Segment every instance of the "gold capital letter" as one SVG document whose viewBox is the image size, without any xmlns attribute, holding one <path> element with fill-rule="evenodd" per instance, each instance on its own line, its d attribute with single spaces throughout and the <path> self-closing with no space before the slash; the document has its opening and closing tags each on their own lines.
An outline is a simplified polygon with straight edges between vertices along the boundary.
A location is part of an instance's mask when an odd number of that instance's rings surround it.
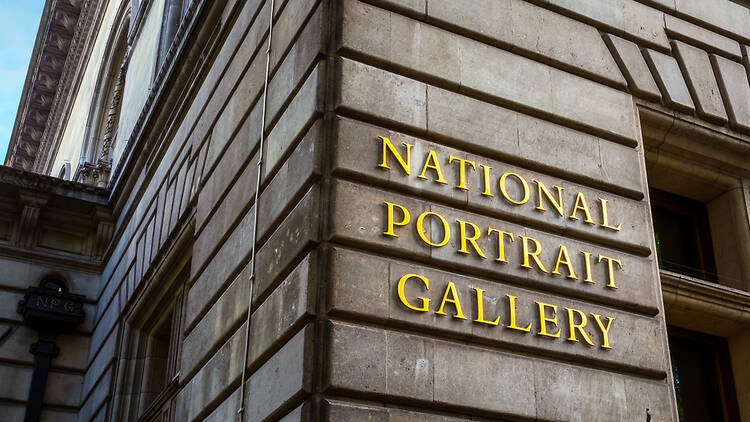
<svg viewBox="0 0 750 422">
<path fill-rule="evenodd" d="M 476 242 L 476 240 L 480 237 L 480 233 L 479 228 L 475 224 L 457 219 L 456 221 L 459 223 L 460 229 L 460 248 L 458 249 L 458 253 L 466 254 L 470 254 L 467 248 L 467 243 L 470 243 L 478 255 L 484 259 L 486 259 L 485 255 Z M 473 231 L 473 236 L 469 237 L 466 232 L 466 226 L 470 226 Z"/>
<path fill-rule="evenodd" d="M 534 261 L 541 271 L 547 273 L 548 271 L 542 263 L 539 258 L 542 248 L 538 240 L 530 237 L 518 235 L 522 240 L 523 263 L 521 265 L 522 267 L 531 269 L 533 268 L 530 264 L 529 257 Z M 528 242 L 531 241 L 535 246 L 534 251 L 530 252 Z"/>
<path fill-rule="evenodd" d="M 430 299 L 422 297 L 417 297 L 421 303 L 421 307 L 416 307 L 410 304 L 405 297 L 404 288 L 405 282 L 411 278 L 416 278 L 420 280 L 425 287 L 426 290 L 429 291 L 429 280 L 422 276 L 415 274 L 407 274 L 400 278 L 397 287 L 398 297 L 403 305 L 412 310 L 419 312 L 427 312 L 430 300 Z"/>
<path fill-rule="evenodd" d="M 567 340 L 576 342 L 580 342 L 579 341 L 576 336 L 576 330 L 590 346 L 594 346 L 594 344 L 589 337 L 587 333 L 583 329 L 587 323 L 587 318 L 585 314 L 581 311 L 576 309 L 569 308 L 565 308 L 567 312 L 569 324 L 569 329 L 570 333 Z M 574 313 L 579 316 L 581 322 L 577 324 L 575 321 Z"/>
<path fill-rule="evenodd" d="M 563 188 L 559 186 L 553 185 L 553 186 L 557 191 L 557 200 L 555 200 L 550 192 L 544 184 L 537 180 L 532 180 L 537 184 L 538 188 L 538 206 L 534 209 L 541 211 L 546 211 L 546 208 L 544 207 L 543 198 L 546 198 L 547 200 L 554 208 L 559 214 L 560 216 L 564 216 L 563 202 L 563 198 L 562 194 Z"/>
<path fill-rule="evenodd" d="M 424 175 L 428 169 L 432 169 L 437 177 L 434 181 L 437 183 L 446 184 L 448 183 L 444 179 L 438 162 L 434 151 L 430 149 L 421 172 L 418 178 L 427 180 L 428 178 Z"/>
<path fill-rule="evenodd" d="M 490 188 L 490 171 L 491 167 L 486 165 L 480 164 L 481 169 L 482 167 L 483 173 L 483 190 L 482 195 L 491 197 L 495 196 L 491 193 Z"/>
<path fill-rule="evenodd" d="M 595 283 L 596 282 L 592 279 L 591 262 L 591 253 L 583 251 L 579 251 L 584 255 L 585 269 L 585 276 L 584 281 L 587 282 L 591 283 Z"/>
<path fill-rule="evenodd" d="M 505 294 L 508 298 L 509 302 L 509 323 L 506 328 L 527 332 L 531 330 L 532 323 L 530 322 L 525 328 L 517 325 L 516 314 L 516 301 L 517 297 L 515 296 Z"/>
<path fill-rule="evenodd" d="M 474 288 L 476 293 L 477 309 L 477 318 L 473 321 L 476 322 L 496 326 L 499 324 L 500 317 L 499 314 L 494 321 L 488 321 L 484 319 L 483 302 L 483 297 L 484 289 Z"/>
<path fill-rule="evenodd" d="M 403 226 L 409 223 L 410 219 L 410 215 L 407 209 L 400 205 L 394 203 L 384 202 L 387 207 L 387 230 L 382 234 L 394 237 L 399 237 L 394 231 L 395 226 Z M 394 222 L 394 210 L 396 207 L 401 210 L 403 217 L 399 222 Z"/>
<path fill-rule="evenodd" d="M 610 329 L 612 321 L 614 320 L 614 317 L 606 317 L 608 320 L 606 326 L 602 323 L 600 314 L 592 314 L 602 334 L 603 342 L 601 348 L 611 349 L 608 333 Z"/>
<path fill-rule="evenodd" d="M 567 268 L 569 274 L 568 274 L 567 278 L 578 279 L 574 271 L 568 252 L 567 248 L 562 244 L 559 249 L 559 250 L 555 267 L 552 274 L 560 275 L 559 269 L 560 263 L 564 264 Z"/>
<path fill-rule="evenodd" d="M 387 162 L 387 152 L 390 151 L 391 155 L 396 159 L 406 175 L 410 175 L 410 149 L 414 146 L 406 143 L 402 143 L 406 148 L 406 160 L 404 160 L 400 154 L 395 148 L 388 138 L 382 136 L 378 136 L 382 141 L 382 156 L 381 161 L 377 166 L 383 168 L 390 169 Z"/>
<path fill-rule="evenodd" d="M 466 319 L 463 314 L 456 290 L 455 284 L 450 281 L 446 287 L 444 295 L 438 311 L 435 313 L 441 315 L 446 315 L 444 311 L 444 307 L 447 302 L 451 303 L 455 306 L 456 312 L 453 318 Z M 449 293 L 451 296 L 450 300 L 448 297 Z"/>
<path fill-rule="evenodd" d="M 580 192 L 578 192 L 574 206 L 574 207 L 569 218 L 574 220 L 578 220 L 577 214 L 579 210 L 583 211 L 585 217 L 584 221 L 589 224 L 596 224 L 591 218 L 590 212 L 584 195 Z"/>
<path fill-rule="evenodd" d="M 503 174 L 500 179 L 499 184 L 500 189 L 503 196 L 506 200 L 514 204 L 519 205 L 525 204 L 528 200 L 530 196 L 529 188 L 527 183 L 524 178 L 517 174 L 518 173 L 509 172 Z M 519 180 L 523 189 L 524 195 L 522 200 L 517 201 L 510 197 L 506 189 L 505 183 L 508 176 L 513 176 Z"/>
<path fill-rule="evenodd" d="M 601 227 L 615 231 L 619 231 L 621 229 L 622 223 L 621 223 L 616 226 L 611 226 L 609 223 L 608 210 L 607 206 L 608 200 L 603 199 L 601 198 L 597 198 L 600 202 L 602 215 L 602 222 Z"/>
<path fill-rule="evenodd" d="M 436 247 L 441 247 L 447 244 L 449 240 L 450 236 L 450 230 L 447 221 L 440 215 L 434 212 L 428 211 L 421 214 L 418 218 L 416 222 L 416 226 L 417 232 L 420 238 L 426 243 L 431 246 Z M 426 236 L 423 229 L 423 222 L 425 217 L 432 215 L 438 218 L 442 223 L 444 232 L 444 236 L 442 241 L 438 243 L 433 243 L 430 238 L 429 240 Z"/>
<path fill-rule="evenodd" d="M 557 324 L 557 306 L 541 302 L 536 302 L 538 306 L 539 317 L 540 323 L 540 328 L 538 334 L 539 335 L 557 338 L 560 336 L 560 330 Z M 548 332 L 546 327 L 547 323 L 551 323 L 557 331 L 553 333 Z M 553 316 L 551 318 L 546 316 L 546 308 L 551 308 L 553 312 Z"/>
<path fill-rule="evenodd" d="M 476 170 L 476 166 L 475 162 L 460 158 L 449 155 L 449 164 L 453 163 L 453 161 L 459 161 L 459 183 L 456 188 L 465 190 L 469 190 L 465 183 L 466 181 L 466 164 L 469 164 L 473 170 Z"/>
<path fill-rule="evenodd" d="M 513 233 L 500 230 L 490 227 L 488 230 L 488 236 L 493 233 L 497 233 L 498 243 L 498 257 L 496 261 L 507 263 L 505 256 L 504 245 L 504 236 L 507 235 L 510 239 L 512 243 L 514 241 L 514 237 Z"/>
<path fill-rule="evenodd" d="M 614 273 L 614 268 L 613 264 L 616 263 L 619 267 L 621 271 L 623 269 L 621 261 L 617 259 L 605 256 L 598 254 L 598 262 L 605 260 L 607 261 L 608 269 L 608 282 L 607 287 L 611 288 L 616 289 Z"/>
</svg>

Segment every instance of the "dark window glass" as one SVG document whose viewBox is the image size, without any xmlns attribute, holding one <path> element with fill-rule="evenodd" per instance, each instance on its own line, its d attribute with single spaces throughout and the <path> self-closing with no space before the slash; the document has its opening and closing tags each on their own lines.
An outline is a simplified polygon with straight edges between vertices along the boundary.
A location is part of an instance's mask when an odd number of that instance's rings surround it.
<svg viewBox="0 0 750 422">
<path fill-rule="evenodd" d="M 705 204 L 700 202 L 651 188 L 650 193 L 658 262 L 660 268 L 713 282 L 717 281 L 707 212 Z"/>
<path fill-rule="evenodd" d="M 729 355 L 725 339 L 670 327 L 669 342 L 672 368 L 680 422 L 725 421 L 730 422 L 739 421 L 738 411 Z"/>
</svg>

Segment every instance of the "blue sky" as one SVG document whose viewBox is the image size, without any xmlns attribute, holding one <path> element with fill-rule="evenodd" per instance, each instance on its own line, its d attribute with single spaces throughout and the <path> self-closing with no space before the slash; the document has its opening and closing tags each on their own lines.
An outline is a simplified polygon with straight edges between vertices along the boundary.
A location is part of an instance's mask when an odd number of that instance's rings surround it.
<svg viewBox="0 0 750 422">
<path fill-rule="evenodd" d="M 0 164 L 4 162 L 27 70 L 44 4 L 44 0 L 0 0 L 0 55 Z"/>
</svg>

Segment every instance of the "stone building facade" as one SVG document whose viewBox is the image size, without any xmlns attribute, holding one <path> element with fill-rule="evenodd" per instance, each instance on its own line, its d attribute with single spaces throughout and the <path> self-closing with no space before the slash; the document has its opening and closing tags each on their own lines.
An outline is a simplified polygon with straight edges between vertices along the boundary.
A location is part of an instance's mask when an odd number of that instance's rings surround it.
<svg viewBox="0 0 750 422">
<path fill-rule="evenodd" d="M 750 3 L 723 0 L 49 0 L 45 8 L 5 164 L 0 175 L 0 420 L 88 421 L 470 421 L 513 420 L 637 421 L 750 420 L 750 214 Z"/>
</svg>

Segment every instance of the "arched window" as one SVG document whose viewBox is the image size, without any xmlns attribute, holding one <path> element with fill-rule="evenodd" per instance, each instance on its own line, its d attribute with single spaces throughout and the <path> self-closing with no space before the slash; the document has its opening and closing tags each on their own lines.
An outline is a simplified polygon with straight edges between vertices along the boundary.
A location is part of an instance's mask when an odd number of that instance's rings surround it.
<svg viewBox="0 0 750 422">
<path fill-rule="evenodd" d="M 105 188 L 109 181 L 110 173 L 114 164 L 112 154 L 115 145 L 118 141 L 116 137 L 121 111 L 122 97 L 127 70 L 129 45 L 128 40 L 130 24 L 130 11 L 128 3 L 124 3 L 123 8 L 118 13 L 118 17 L 105 49 L 106 54 L 103 60 L 89 114 L 89 118 L 78 168 L 74 177 L 76 181 Z"/>
<path fill-rule="evenodd" d="M 60 276 L 51 275 L 42 279 L 39 285 L 39 287 L 57 292 L 68 292 L 67 286 L 65 282 Z"/>
</svg>

